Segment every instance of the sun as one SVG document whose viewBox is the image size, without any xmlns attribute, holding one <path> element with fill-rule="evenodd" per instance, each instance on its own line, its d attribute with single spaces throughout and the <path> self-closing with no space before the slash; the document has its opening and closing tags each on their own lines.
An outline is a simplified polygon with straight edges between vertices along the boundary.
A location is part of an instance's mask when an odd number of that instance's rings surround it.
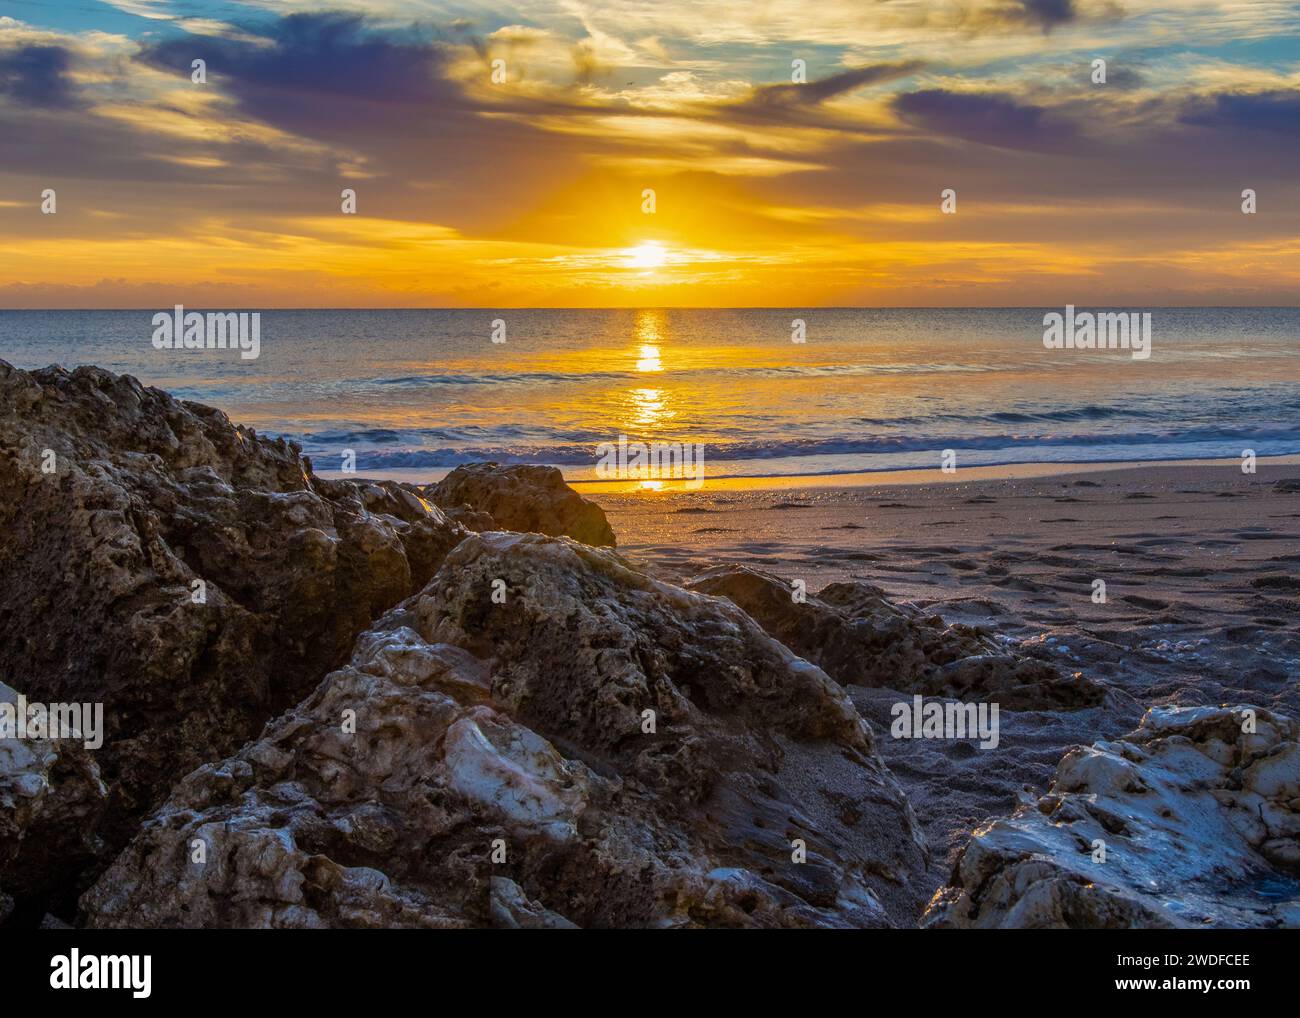
<svg viewBox="0 0 1300 1018">
<path fill-rule="evenodd" d="M 641 269 L 652 269 L 660 267 L 665 264 L 667 253 L 661 243 L 654 241 L 648 241 L 625 251 L 626 263 L 627 267 Z"/>
</svg>

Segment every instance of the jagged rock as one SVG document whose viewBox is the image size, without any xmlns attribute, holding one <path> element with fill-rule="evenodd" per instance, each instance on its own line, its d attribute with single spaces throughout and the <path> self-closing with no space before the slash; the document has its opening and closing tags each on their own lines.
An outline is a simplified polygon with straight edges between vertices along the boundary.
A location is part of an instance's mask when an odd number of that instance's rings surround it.
<svg viewBox="0 0 1300 1018">
<path fill-rule="evenodd" d="M 924 846 L 909 807 L 876 753 L 871 730 L 831 679 L 775 642 L 729 602 L 663 584 L 632 569 L 614 553 L 560 539 L 497 532 L 468 537 L 451 553 L 424 592 L 388 614 L 359 644 L 353 660 L 233 758 L 190 774 L 81 902 L 90 926 L 318 925 L 703 926 L 912 925 L 919 909 L 914 883 L 925 867 Z M 207 863 L 191 862 L 195 838 L 207 844 Z M 356 710 L 356 735 L 341 728 L 347 710 Z M 803 841 L 807 862 L 792 861 Z"/>
<path fill-rule="evenodd" d="M 442 511 L 448 519 L 473 532 L 483 532 L 502 529 L 489 514 L 472 509 L 469 505 L 462 505 L 451 507 L 442 507 Z"/>
<path fill-rule="evenodd" d="M 95 833 L 109 793 L 100 778 L 98 768 L 79 730 L 53 731 L 54 738 L 21 738 L 7 729 L 0 739 L 0 924 L 8 920 L 17 900 L 27 900 L 52 885 L 60 872 L 93 859 L 102 848 Z M 12 688 L 0 682 L 0 703 L 18 705 L 19 696 Z"/>
<path fill-rule="evenodd" d="M 526 465 L 499 466 L 495 463 L 475 463 L 457 467 L 440 482 L 427 488 L 426 494 L 436 505 L 457 513 L 471 530 L 497 529 L 569 537 L 592 546 L 615 546 L 615 536 L 602 509 L 567 486 L 560 471 L 553 467 Z M 496 524 L 486 528 L 472 516 L 476 513 L 486 513 Z"/>
<path fill-rule="evenodd" d="M 800 603 L 793 599 L 791 585 L 770 573 L 744 566 L 728 565 L 708 570 L 688 582 L 688 588 L 727 597 L 760 623 L 766 631 L 842 684 L 891 689 L 932 696 L 997 702 L 1009 710 L 1078 708 L 1095 705 L 1105 699 L 1104 687 L 1080 675 L 1064 676 L 1049 663 L 1008 653 L 977 629 L 961 624 L 948 624 L 909 605 L 891 602 L 883 590 L 863 581 L 833 583 Z"/>
<path fill-rule="evenodd" d="M 1296 722 L 1258 707 L 1152 708 L 1136 731 L 1118 740 L 1074 749 L 1063 758 L 1048 794 L 977 830 L 956 861 L 950 885 L 937 891 L 922 921 L 925 926 L 968 928 L 1126 928 L 1300 926 L 1300 735 Z M 1255 733 L 1242 732 L 1249 711 L 1255 715 Z M 1104 843 L 1105 861 L 1093 861 L 1099 843 Z"/>
<path fill-rule="evenodd" d="M 454 784 L 457 740 L 485 739 L 473 706 L 462 706 L 445 690 L 468 689 L 467 703 L 480 676 L 477 664 L 455 648 L 430 646 L 401 625 L 401 610 L 384 619 L 397 628 L 364 634 L 351 664 L 329 675 L 313 695 L 268 726 L 262 737 L 231 758 L 189 773 L 82 901 L 90 926 L 148 927 L 451 927 L 487 924 L 488 830 L 463 804 Z"/>
<path fill-rule="evenodd" d="M 1300 478 L 1286 478 L 1275 481 L 1273 487 L 1279 492 L 1285 493 L 1300 492 Z"/>
<path fill-rule="evenodd" d="M 421 587 L 464 532 L 433 507 L 390 496 L 372 512 L 355 484 L 320 481 L 295 446 L 232 425 L 223 413 L 99 369 L 20 371 L 0 361 L 0 526 L 7 535 L 0 558 L 0 675 L 19 676 L 32 699 L 104 703 L 108 737 L 95 757 L 112 797 L 102 834 L 113 849 L 125 843 L 139 820 L 187 770 L 230 753 L 348 657 L 357 636 L 375 616 Z"/>
</svg>

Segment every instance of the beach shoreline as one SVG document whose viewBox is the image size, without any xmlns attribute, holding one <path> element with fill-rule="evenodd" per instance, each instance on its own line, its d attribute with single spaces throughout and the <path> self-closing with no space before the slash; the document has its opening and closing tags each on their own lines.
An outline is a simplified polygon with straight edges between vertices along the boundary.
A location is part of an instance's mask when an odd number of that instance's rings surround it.
<svg viewBox="0 0 1300 1018">
<path fill-rule="evenodd" d="M 973 482 L 1048 478 L 1087 473 L 1185 467 L 1241 467 L 1240 457 L 1086 462 L 1040 462 L 960 467 L 950 474 L 937 468 L 861 471 L 846 473 L 706 477 L 700 482 L 667 479 L 594 480 L 565 477 L 566 484 L 585 495 L 642 493 L 653 496 L 708 491 L 722 492 L 756 490 L 831 489 L 938 484 L 964 484 Z M 324 469 L 314 463 L 314 473 L 330 480 L 385 480 L 417 485 L 432 484 L 446 476 L 453 468 L 431 470 L 427 468 L 368 470 L 353 473 Z M 1257 458 L 1257 467 L 1300 465 L 1300 453 Z"/>
</svg>

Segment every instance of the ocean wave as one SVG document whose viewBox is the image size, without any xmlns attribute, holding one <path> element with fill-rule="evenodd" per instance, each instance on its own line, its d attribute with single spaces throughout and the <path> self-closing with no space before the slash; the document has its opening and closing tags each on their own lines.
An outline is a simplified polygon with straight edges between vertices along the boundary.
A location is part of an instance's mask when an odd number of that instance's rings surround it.
<svg viewBox="0 0 1300 1018">
<path fill-rule="evenodd" d="M 1140 447 L 1166 449 L 1171 459 L 1193 446 L 1197 455 L 1239 456 L 1244 448 L 1254 448 L 1259 455 L 1280 455 L 1300 452 L 1300 428 L 1195 428 L 1102 433 L 1088 432 L 961 434 L 884 434 L 837 438 L 775 439 L 704 443 L 706 458 L 715 461 L 740 461 L 858 456 L 885 457 L 916 453 L 936 453 L 946 449 L 987 452 L 1016 452 L 1038 449 L 1050 458 L 1050 450 L 1067 448 L 1086 461 L 1111 451 Z M 597 446 L 602 442 L 617 442 L 618 435 L 601 436 L 585 443 L 468 445 L 431 447 L 411 441 L 398 448 L 363 447 L 367 432 L 353 433 L 358 469 L 452 468 L 465 463 L 486 460 L 508 463 L 552 464 L 562 466 L 591 466 L 597 458 Z M 337 440 L 327 449 L 303 435 L 297 438 L 309 455 L 338 455 Z M 394 434 L 386 428 L 379 433 L 386 436 Z M 395 444 L 388 439 L 374 446 Z"/>
</svg>

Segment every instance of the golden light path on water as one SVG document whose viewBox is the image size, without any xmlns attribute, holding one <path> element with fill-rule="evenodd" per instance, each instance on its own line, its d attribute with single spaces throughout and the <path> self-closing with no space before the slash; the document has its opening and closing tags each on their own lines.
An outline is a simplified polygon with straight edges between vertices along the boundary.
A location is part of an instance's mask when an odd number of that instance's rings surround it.
<svg viewBox="0 0 1300 1018">
<path fill-rule="evenodd" d="M 627 434 L 630 441 L 652 440 L 676 414 L 668 407 L 667 389 L 657 387 L 637 387 L 627 391 L 621 402 L 624 407 Z M 644 374 L 664 374 L 665 370 L 662 348 L 666 337 L 666 324 L 663 312 L 657 309 L 641 309 L 637 314 L 634 325 L 634 338 L 638 347 L 635 357 L 636 372 Z M 631 487 L 649 491 L 664 491 L 666 485 L 676 487 L 681 481 L 653 478 L 628 479 Z"/>
<path fill-rule="evenodd" d="M 665 390 L 661 388 L 642 387 L 629 390 L 622 402 L 626 408 L 629 436 L 651 434 L 659 430 L 674 415 L 668 410 Z M 637 313 L 634 328 L 634 337 L 639 345 L 635 367 L 639 373 L 655 374 L 664 372 L 661 345 L 665 330 L 662 312 L 655 309 L 643 309 Z"/>
</svg>

